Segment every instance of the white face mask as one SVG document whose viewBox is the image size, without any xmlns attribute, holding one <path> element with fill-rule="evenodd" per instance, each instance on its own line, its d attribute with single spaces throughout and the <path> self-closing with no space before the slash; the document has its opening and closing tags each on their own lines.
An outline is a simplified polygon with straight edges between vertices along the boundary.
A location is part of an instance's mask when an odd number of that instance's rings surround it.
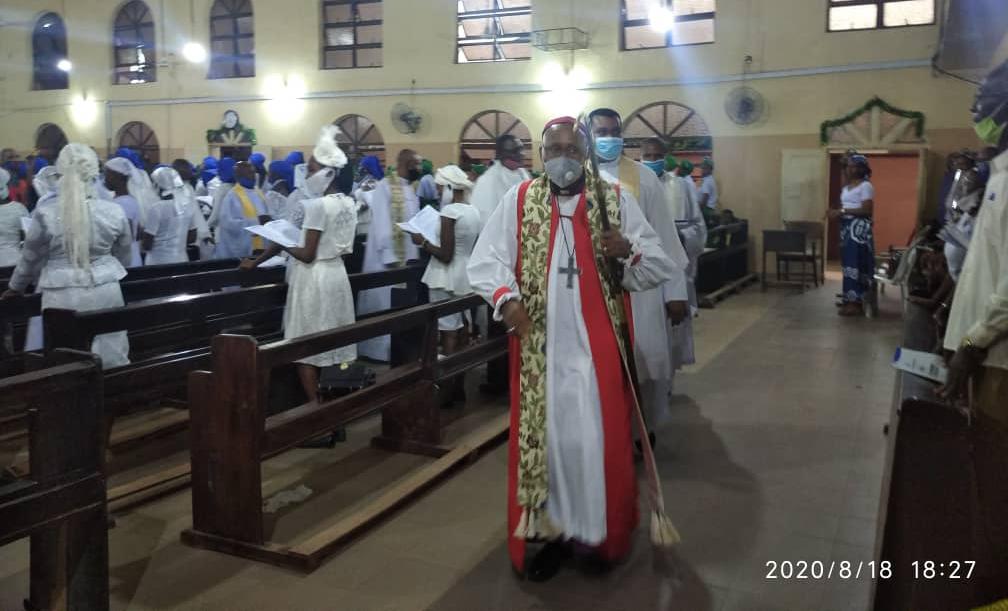
<svg viewBox="0 0 1008 611">
<path fill-rule="evenodd" d="M 582 176 L 584 169 L 581 163 L 577 161 L 564 156 L 560 156 L 546 161 L 544 165 L 546 173 L 551 181 L 558 187 L 562 189 L 574 183 Z"/>
<path fill-rule="evenodd" d="M 311 197 L 321 197 L 329 187 L 335 177 L 335 170 L 331 168 L 323 168 L 305 179 L 303 190 Z"/>
</svg>

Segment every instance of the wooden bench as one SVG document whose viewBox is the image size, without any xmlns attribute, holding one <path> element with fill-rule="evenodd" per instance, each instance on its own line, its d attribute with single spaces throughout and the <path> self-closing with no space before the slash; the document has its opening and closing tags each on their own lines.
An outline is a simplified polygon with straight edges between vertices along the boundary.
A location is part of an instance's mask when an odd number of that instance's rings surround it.
<svg viewBox="0 0 1008 611">
<path fill-rule="evenodd" d="M 708 229 L 708 247 L 698 259 L 696 281 L 696 289 L 698 297 L 698 306 L 706 308 L 713 308 L 717 302 L 732 294 L 736 293 L 757 280 L 759 276 L 749 272 L 749 254 L 748 221 L 742 221 Z"/>
<path fill-rule="evenodd" d="M 127 279 L 132 280 L 148 279 L 157 277 L 174 276 L 217 270 L 235 268 L 239 266 L 239 259 L 210 259 L 212 260 L 186 262 L 169 264 L 145 266 L 127 268 Z M 14 271 L 14 266 L 0 267 L 0 281 L 5 287 Z"/>
<path fill-rule="evenodd" d="M 0 486 L 0 546 L 30 536 L 30 595 L 25 608 L 52 610 L 100 610 L 109 608 L 109 577 L 106 495 L 102 433 L 101 372 L 93 356 L 89 354 L 60 351 L 50 356 L 52 367 L 0 380 L 0 394 L 6 404 L 19 403 L 26 406 L 29 426 L 31 476 Z"/>
<path fill-rule="evenodd" d="M 216 291 L 235 286 L 247 287 L 284 282 L 285 274 L 283 267 L 257 269 L 250 272 L 241 272 L 236 266 L 226 269 L 204 271 L 182 275 L 161 276 L 145 278 L 133 278 L 129 276 L 120 283 L 125 303 L 129 304 L 141 301 L 183 294 L 198 294 Z M 41 294 L 35 293 L 0 301 L 0 324 L 7 332 L 3 354 L 9 355 L 3 360 L 13 364 L 0 365 L 8 376 L 21 371 L 10 371 L 16 367 L 16 358 L 12 360 L 10 356 L 17 357 L 22 353 L 13 347 L 23 345 L 29 317 L 41 315 Z M 175 268 L 179 266 L 156 266 Z"/>
<path fill-rule="evenodd" d="M 888 440 L 876 540 L 875 560 L 892 562 L 893 578 L 875 582 L 874 610 L 911 609 L 922 611 L 977 608 L 1008 597 L 1008 555 L 1003 544 L 1008 538 L 1008 481 L 1004 476 L 1005 456 L 1008 452 L 1008 431 L 980 413 L 973 419 L 947 405 L 939 403 L 934 396 L 934 383 L 898 370 L 888 434 Z M 925 351 L 932 347 L 934 334 L 931 312 L 917 304 L 908 304 L 904 324 L 903 347 Z M 924 577 L 925 561 L 936 562 L 934 580 Z M 917 561 L 919 573 L 915 576 L 913 563 Z M 949 565 L 950 561 L 960 562 L 956 569 Z M 957 569 L 957 578 L 948 576 Z"/>
<path fill-rule="evenodd" d="M 209 366 L 211 338 L 220 333 L 235 329 L 266 341 L 279 339 L 287 288 L 286 284 L 272 284 L 233 291 L 155 300 L 118 308 L 88 312 L 54 309 L 45 311 L 47 349 L 64 348 L 89 350 L 94 335 L 119 331 L 130 332 L 131 354 L 136 360 L 127 365 L 102 371 L 108 447 L 118 453 L 126 452 L 156 438 L 162 438 L 185 430 L 190 425 L 185 392 L 188 373 Z M 188 464 L 176 464 L 136 481 L 109 489 L 109 499 L 116 510 L 187 485 L 189 480 Z M 362 290 L 400 284 L 415 286 L 424 272 L 421 267 L 411 266 L 386 271 L 351 275 L 350 282 L 354 294 Z M 151 424 L 112 432 L 114 419 L 156 406 L 167 405 L 178 409 Z M 300 393 L 293 366 L 284 372 L 291 385 L 277 386 L 273 401 L 275 410 L 288 408 Z M 10 434 L 24 428 L 23 411 L 4 409 L 0 411 L 0 428 Z"/>
<path fill-rule="evenodd" d="M 304 570 L 314 570 L 327 554 L 491 443 L 504 438 L 509 425 L 506 413 L 453 447 L 442 446 L 437 384 L 507 352 L 507 337 L 499 337 L 471 346 L 440 360 L 436 354 L 438 317 L 486 305 L 480 298 L 472 296 L 412 308 L 372 318 L 341 329 L 265 345 L 248 336 L 221 335 L 213 340 L 212 370 L 191 373 L 189 383 L 192 482 L 193 528 L 181 533 L 186 544 Z M 261 461 L 335 428 L 382 411 L 382 433 L 373 445 L 436 457 L 435 461 L 353 515 L 292 547 L 265 541 L 263 524 Z M 267 415 L 272 372 L 299 359 L 378 336 L 398 332 L 413 332 L 417 338 L 412 356 L 379 376 L 377 384 L 335 400 L 301 405 L 279 414 Z"/>
</svg>

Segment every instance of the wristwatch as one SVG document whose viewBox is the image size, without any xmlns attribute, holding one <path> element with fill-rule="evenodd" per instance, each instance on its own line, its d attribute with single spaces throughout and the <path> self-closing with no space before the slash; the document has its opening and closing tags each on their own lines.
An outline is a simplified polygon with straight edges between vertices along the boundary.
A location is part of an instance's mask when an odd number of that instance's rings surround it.
<svg viewBox="0 0 1008 611">
<path fill-rule="evenodd" d="M 959 350 L 965 350 L 970 349 L 975 350 L 979 350 L 983 349 L 976 345 L 972 339 L 968 336 L 963 338 L 959 346 Z"/>
</svg>

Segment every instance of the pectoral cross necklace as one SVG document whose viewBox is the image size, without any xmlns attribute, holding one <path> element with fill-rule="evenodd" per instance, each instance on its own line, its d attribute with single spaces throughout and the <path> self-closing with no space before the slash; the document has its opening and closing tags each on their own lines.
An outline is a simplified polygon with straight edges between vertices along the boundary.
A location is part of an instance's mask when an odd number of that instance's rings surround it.
<svg viewBox="0 0 1008 611">
<path fill-rule="evenodd" d="M 559 205 L 557 205 L 557 212 L 560 218 L 559 224 L 560 226 L 566 251 L 568 255 L 567 267 L 559 267 L 558 272 L 567 276 L 566 289 L 574 289 L 574 276 L 581 276 L 582 270 L 575 265 L 575 253 L 568 240 L 564 219 L 569 219 L 573 224 L 573 217 L 560 214 Z"/>
</svg>

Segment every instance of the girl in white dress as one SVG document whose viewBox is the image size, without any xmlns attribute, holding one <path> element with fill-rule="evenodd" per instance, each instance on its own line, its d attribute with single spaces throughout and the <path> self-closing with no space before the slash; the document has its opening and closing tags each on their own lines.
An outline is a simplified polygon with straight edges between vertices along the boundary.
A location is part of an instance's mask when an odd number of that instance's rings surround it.
<svg viewBox="0 0 1008 611">
<path fill-rule="evenodd" d="M 451 193 L 451 202 L 440 209 L 441 223 L 439 236 L 440 246 L 435 246 L 419 234 L 411 234 L 413 242 L 432 255 L 422 280 L 429 288 L 431 301 L 439 301 L 467 295 L 472 292 L 468 281 L 467 266 L 481 227 L 481 218 L 478 210 L 467 202 L 468 196 L 474 186 L 462 169 L 455 165 L 448 165 L 436 171 L 435 180 L 440 190 Z M 456 351 L 459 345 L 464 343 L 465 322 L 463 312 L 438 319 L 442 354 L 449 355 Z"/>
<path fill-rule="evenodd" d="M 6 170 L 0 168 L 0 267 L 9 267 L 17 264 L 20 254 L 20 248 L 23 235 L 21 219 L 30 215 L 24 205 L 18 202 L 9 200 L 8 183 L 10 176 Z"/>
<path fill-rule="evenodd" d="M 178 172 L 174 168 L 163 166 L 153 171 L 152 178 L 161 194 L 161 200 L 149 212 L 146 224 L 143 229 L 143 248 L 147 251 L 146 264 L 152 265 L 188 262 L 187 245 L 196 240 L 196 216 L 198 212 L 193 201 L 189 200 L 184 193 L 184 184 Z"/>
<path fill-rule="evenodd" d="M 95 179 L 99 171 L 98 160 L 93 150 L 86 144 L 71 143 L 63 148 L 57 160 L 56 167 L 61 176 L 57 203 L 37 208 L 25 240 L 22 255 L 3 297 L 20 296 L 31 283 L 38 286 L 42 294 L 42 309 L 63 308 L 85 311 L 124 306 L 119 280 L 126 275 L 125 266 L 129 263 L 132 240 L 129 223 L 120 207 L 115 203 L 97 199 Z M 95 336 L 91 350 L 100 356 L 105 369 L 128 364 L 129 347 L 126 331 Z"/>
<path fill-rule="evenodd" d="M 114 197 L 113 201 L 121 206 L 131 227 L 131 234 L 134 239 L 131 249 L 131 260 L 128 267 L 139 267 L 143 265 L 139 240 L 140 236 L 141 212 L 140 196 L 131 192 L 131 180 L 133 184 L 133 191 L 136 191 L 139 180 L 132 175 L 140 171 L 127 159 L 120 157 L 115 157 L 105 162 L 105 187 L 113 193 Z"/>
<path fill-rule="evenodd" d="M 348 194 L 352 191 L 353 173 L 335 139 L 340 130 L 330 124 L 323 129 L 308 165 L 309 173 L 304 185 L 306 198 L 302 203 L 304 210 L 300 247 L 283 248 L 271 243 L 259 257 L 242 261 L 241 268 L 248 271 L 284 250 L 291 256 L 286 307 L 284 315 L 284 339 L 291 339 L 355 323 L 355 314 L 351 288 L 342 257 L 352 251 L 357 217 L 357 204 Z M 356 346 L 352 344 L 298 361 L 298 374 L 304 390 L 310 401 L 318 399 L 319 368 L 356 360 Z"/>
</svg>

